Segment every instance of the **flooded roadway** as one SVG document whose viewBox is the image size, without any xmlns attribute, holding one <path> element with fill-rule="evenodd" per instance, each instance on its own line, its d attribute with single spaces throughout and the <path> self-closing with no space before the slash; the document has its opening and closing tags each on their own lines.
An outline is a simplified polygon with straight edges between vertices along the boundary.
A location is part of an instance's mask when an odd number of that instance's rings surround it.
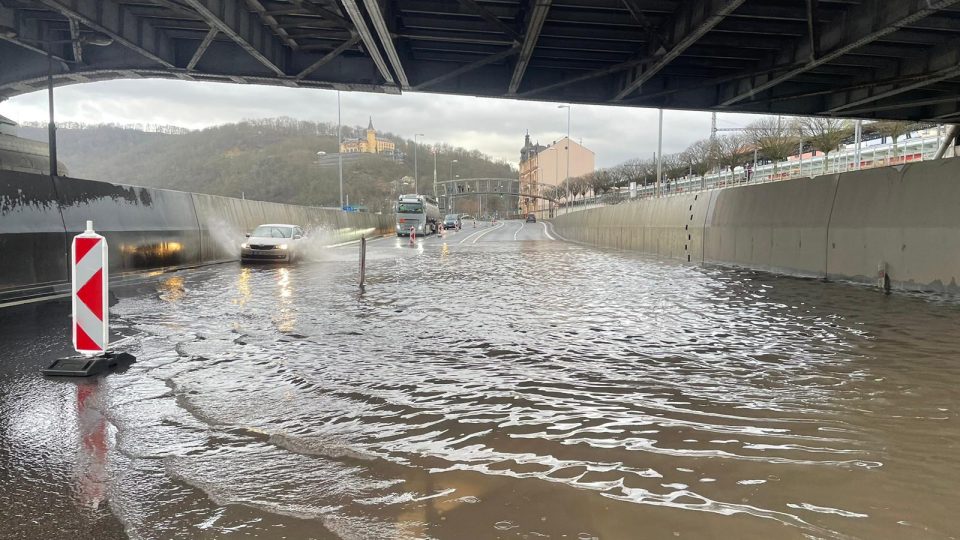
<svg viewBox="0 0 960 540">
<path fill-rule="evenodd" d="M 541 223 L 508 222 L 408 244 L 405 239 L 378 239 L 369 246 L 366 294 L 357 294 L 357 246 L 327 249 L 318 260 L 288 267 L 224 265 L 164 276 L 157 283 L 125 291 L 111 311 L 139 362 L 94 384 L 44 380 L 36 374 L 43 358 L 65 352 L 68 309 L 63 304 L 0 311 L 8 358 L 0 389 L 0 538 L 438 538 L 955 538 L 960 532 L 957 453 L 960 442 L 960 304 L 933 298 L 883 294 L 864 288 L 693 266 L 561 242 Z"/>
</svg>

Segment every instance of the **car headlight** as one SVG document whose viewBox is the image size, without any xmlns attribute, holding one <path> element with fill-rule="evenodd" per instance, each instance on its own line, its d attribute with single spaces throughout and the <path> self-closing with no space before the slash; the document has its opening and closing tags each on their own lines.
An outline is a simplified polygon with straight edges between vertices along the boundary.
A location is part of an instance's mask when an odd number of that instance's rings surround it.
<svg viewBox="0 0 960 540">
<path fill-rule="evenodd" d="M 249 244 L 247 243 L 242 243 L 241 246 L 242 249 L 247 249 L 249 248 Z"/>
<path fill-rule="evenodd" d="M 278 247 L 279 249 L 284 250 L 288 249 L 288 244 L 280 244 Z"/>
</svg>

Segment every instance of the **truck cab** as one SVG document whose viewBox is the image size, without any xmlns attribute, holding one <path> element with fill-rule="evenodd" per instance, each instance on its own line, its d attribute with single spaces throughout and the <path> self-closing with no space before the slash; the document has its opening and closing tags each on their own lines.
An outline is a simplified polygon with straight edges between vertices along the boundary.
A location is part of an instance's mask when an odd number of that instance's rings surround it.
<svg viewBox="0 0 960 540">
<path fill-rule="evenodd" d="M 396 232 L 398 236 L 409 236 L 412 228 L 416 235 L 424 235 L 436 233 L 441 219 L 438 203 L 432 198 L 424 195 L 414 194 L 400 196 L 397 201 L 396 222 Z"/>
</svg>

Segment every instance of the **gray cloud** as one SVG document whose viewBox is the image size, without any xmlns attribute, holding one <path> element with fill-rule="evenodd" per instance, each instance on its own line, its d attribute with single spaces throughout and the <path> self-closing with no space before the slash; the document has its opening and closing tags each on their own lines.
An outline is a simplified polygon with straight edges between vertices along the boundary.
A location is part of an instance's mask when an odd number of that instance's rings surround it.
<svg viewBox="0 0 960 540">
<path fill-rule="evenodd" d="M 55 90 L 58 121 L 170 124 L 195 128 L 255 118 L 286 116 L 308 120 L 336 122 L 336 92 L 323 90 L 215 83 L 144 79 L 111 81 L 62 87 Z M 344 125 L 365 125 L 371 115 L 377 128 L 411 138 L 416 133 L 423 133 L 425 143 L 441 142 L 478 150 L 513 163 L 517 161 L 524 134 L 528 129 L 533 139 L 547 144 L 566 134 L 566 112 L 553 103 L 414 93 L 399 96 L 367 93 L 341 93 L 343 121 Z M 607 106 L 573 105 L 571 117 L 571 137 L 596 152 L 598 166 L 609 166 L 634 157 L 650 157 L 657 149 L 657 110 Z M 664 153 L 679 152 L 693 141 L 710 136 L 710 113 L 667 110 L 664 114 Z M 44 121 L 47 116 L 45 91 L 14 97 L 0 104 L 0 113 L 19 121 L 35 120 Z M 740 114 L 720 114 L 719 127 L 744 126 L 756 117 Z"/>
</svg>

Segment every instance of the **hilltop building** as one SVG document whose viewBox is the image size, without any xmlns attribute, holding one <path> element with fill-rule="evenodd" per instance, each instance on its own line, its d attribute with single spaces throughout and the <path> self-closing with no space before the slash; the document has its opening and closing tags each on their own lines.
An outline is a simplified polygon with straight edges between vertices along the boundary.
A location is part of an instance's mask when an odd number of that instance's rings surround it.
<svg viewBox="0 0 960 540">
<path fill-rule="evenodd" d="M 379 154 L 387 155 L 391 157 L 395 156 L 396 152 L 396 148 L 395 144 L 392 140 L 384 138 L 378 138 L 372 123 L 372 117 L 371 117 L 365 134 L 365 138 L 352 138 L 343 140 L 340 146 L 340 152 L 344 154 L 356 153 Z"/>
<path fill-rule="evenodd" d="M 540 194 L 545 187 L 557 186 L 567 178 L 580 176 L 595 171 L 595 153 L 584 146 L 565 137 L 547 146 L 532 143 L 528 132 L 525 137 L 524 145 L 521 149 L 520 172 L 520 193 Z M 523 199 L 524 213 L 533 211 L 537 204 L 537 199 Z"/>
</svg>

